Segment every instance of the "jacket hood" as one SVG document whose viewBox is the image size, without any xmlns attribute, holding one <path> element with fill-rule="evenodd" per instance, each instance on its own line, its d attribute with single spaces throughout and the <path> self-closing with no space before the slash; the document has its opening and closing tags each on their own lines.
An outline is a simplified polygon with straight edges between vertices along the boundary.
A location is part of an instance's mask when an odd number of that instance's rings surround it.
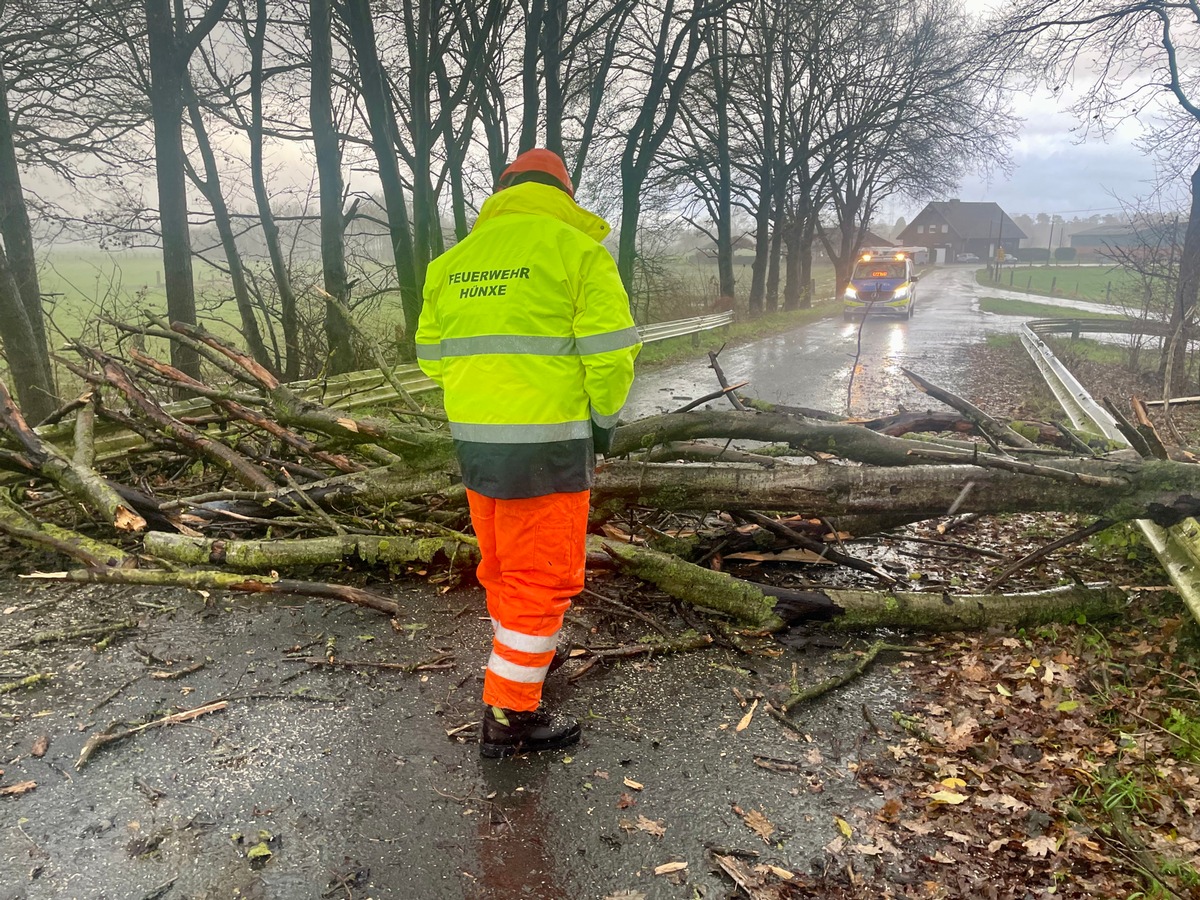
<svg viewBox="0 0 1200 900">
<path fill-rule="evenodd" d="M 527 182 L 509 187 L 495 193 L 486 200 L 475 223 L 476 228 L 507 214 L 528 214 L 552 217 L 582 232 L 599 243 L 611 232 L 611 227 L 603 218 L 581 207 L 566 192 L 554 187 L 534 182 Z"/>
</svg>

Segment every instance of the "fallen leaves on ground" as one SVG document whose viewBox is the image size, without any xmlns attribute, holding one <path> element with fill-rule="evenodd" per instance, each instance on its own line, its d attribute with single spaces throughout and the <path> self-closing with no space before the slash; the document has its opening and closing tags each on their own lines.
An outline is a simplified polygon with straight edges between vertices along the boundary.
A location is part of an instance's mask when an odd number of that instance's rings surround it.
<svg viewBox="0 0 1200 900">
<path fill-rule="evenodd" d="M 777 828 L 762 812 L 753 810 L 747 812 L 735 803 L 732 807 L 733 812 L 742 818 L 747 827 L 756 833 L 766 843 L 770 844 L 771 839 Z"/>
<path fill-rule="evenodd" d="M 896 721 L 900 733 L 854 767 L 857 779 L 879 791 L 880 807 L 846 811 L 834 821 L 840 834 L 825 848 L 845 869 L 830 864 L 817 892 L 793 895 L 836 898 L 989 898 L 993 900 L 1124 898 L 1146 890 L 1146 896 L 1200 897 L 1200 690 L 1200 631 L 1177 603 L 1166 614 L 1116 626 L 1047 626 L 1016 635 L 950 636 L 929 641 L 937 652 L 913 666 L 912 683 L 920 692 Z M 1155 895 L 1147 873 L 1166 888 Z"/>
</svg>

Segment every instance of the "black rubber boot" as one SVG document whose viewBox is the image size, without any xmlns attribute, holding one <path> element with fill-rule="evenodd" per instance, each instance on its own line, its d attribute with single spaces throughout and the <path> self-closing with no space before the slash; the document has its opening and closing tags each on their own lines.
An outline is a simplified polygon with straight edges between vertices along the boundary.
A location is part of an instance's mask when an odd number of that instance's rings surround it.
<svg viewBox="0 0 1200 900">
<path fill-rule="evenodd" d="M 492 706 L 485 706 L 480 743 L 480 754 L 489 758 L 500 758 L 520 753 L 561 749 L 575 744 L 581 736 L 580 726 L 574 719 L 540 710 L 525 712 L 506 710 Z"/>
</svg>

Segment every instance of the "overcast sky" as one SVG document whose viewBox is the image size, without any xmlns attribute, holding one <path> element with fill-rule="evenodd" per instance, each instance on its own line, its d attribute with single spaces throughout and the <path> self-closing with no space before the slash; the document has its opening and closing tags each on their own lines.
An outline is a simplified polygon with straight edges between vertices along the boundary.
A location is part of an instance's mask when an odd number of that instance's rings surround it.
<svg viewBox="0 0 1200 900">
<path fill-rule="evenodd" d="M 1009 215 L 1046 213 L 1062 215 L 1066 218 L 1120 210 L 1118 198 L 1128 201 L 1149 194 L 1154 172 L 1153 163 L 1133 145 L 1138 129 L 1128 126 L 1104 143 L 1092 136 L 1084 143 L 1077 143 L 1078 121 L 1065 107 L 1069 99 L 1061 100 L 1044 91 L 1034 96 L 1015 95 L 1012 102 L 1022 122 L 1015 124 L 1016 136 L 1012 143 L 1011 174 L 997 173 L 988 181 L 979 176 L 967 177 L 956 195 L 963 200 L 998 202 Z M 962 0 L 963 6 L 973 15 L 981 15 L 998 6 L 1010 7 L 1011 0 Z M 908 210 L 898 205 L 892 212 L 896 215 L 906 215 Z"/>
<path fill-rule="evenodd" d="M 1013 144 L 1011 174 L 996 173 L 989 182 L 978 176 L 968 177 L 959 188 L 960 199 L 996 201 L 1009 215 L 1045 212 L 1071 218 L 1076 215 L 1085 218 L 1093 212 L 1118 212 L 1119 200 L 1131 201 L 1150 192 L 1154 171 L 1152 162 L 1133 145 L 1137 130 L 1127 127 L 1104 142 L 1092 136 L 1082 143 L 1077 142 L 1077 120 L 1051 96 L 1015 97 L 1013 102 L 1024 121 Z"/>
</svg>

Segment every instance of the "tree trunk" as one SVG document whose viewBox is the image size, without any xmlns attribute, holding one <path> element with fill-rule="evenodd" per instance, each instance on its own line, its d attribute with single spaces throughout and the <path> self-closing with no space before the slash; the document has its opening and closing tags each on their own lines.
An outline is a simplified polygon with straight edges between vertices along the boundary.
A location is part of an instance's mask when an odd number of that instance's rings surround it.
<svg viewBox="0 0 1200 900">
<path fill-rule="evenodd" d="M 250 143 L 250 167 L 255 200 L 276 286 L 279 294 L 280 322 L 284 344 L 284 360 L 276 361 L 287 382 L 299 379 L 301 366 L 297 301 L 281 246 L 279 230 L 272 211 L 265 175 L 263 137 L 263 60 L 267 14 L 267 0 L 256 0 L 256 16 L 253 30 L 247 30 L 246 35 L 251 54 L 251 120 L 247 130 Z"/>
<path fill-rule="evenodd" d="M 801 300 L 799 307 L 803 309 L 811 308 L 815 299 L 813 293 L 812 261 L 815 226 L 815 219 L 810 210 L 805 218 L 798 251 L 800 258 L 798 262 L 801 282 Z"/>
<path fill-rule="evenodd" d="M 720 48 L 714 47 L 711 61 L 714 87 L 714 104 L 717 121 L 715 142 L 717 175 L 715 206 L 715 221 L 717 237 L 718 288 L 722 306 L 736 300 L 736 283 L 734 267 L 732 183 L 732 162 L 730 144 L 729 104 L 732 81 L 729 41 L 729 24 L 723 21 L 718 25 Z"/>
<path fill-rule="evenodd" d="M 537 140 L 541 94 L 539 82 L 539 46 L 546 0 L 523 0 L 522 5 L 525 18 L 522 75 L 522 114 L 518 153 L 524 152 L 537 146 Z"/>
<path fill-rule="evenodd" d="M 242 572 L 255 572 L 311 570 L 321 566 L 360 563 L 387 566 L 399 564 L 432 564 L 437 560 L 463 572 L 472 571 L 479 561 L 478 544 L 468 536 L 423 534 L 418 530 L 412 535 L 395 535 L 379 536 L 349 535 L 287 540 L 234 540 L 199 538 L 163 532 L 153 532 L 146 537 L 145 552 L 157 558 L 191 566 L 220 566 Z"/>
<path fill-rule="evenodd" d="M 822 590 L 790 591 L 746 581 L 685 562 L 674 556 L 621 542 L 593 539 L 591 543 L 609 553 L 623 571 L 651 584 L 678 599 L 727 614 L 748 625 L 767 631 L 778 631 L 788 624 L 814 618 L 827 619 L 833 627 L 845 630 L 889 628 L 924 631 L 951 631 L 999 626 L 1020 627 L 1055 621 L 1072 621 L 1083 613 L 1090 620 L 1121 614 L 1128 602 L 1125 592 L 1116 588 L 1079 586 L 1015 595 L 952 595 L 942 592 Z"/>
<path fill-rule="evenodd" d="M 454 116 L 440 115 L 443 152 L 446 158 L 447 174 L 451 197 L 451 212 L 454 224 L 455 241 L 461 241 L 470 232 L 466 214 L 466 190 L 464 176 L 464 168 L 471 145 L 472 129 L 477 113 L 474 99 L 464 103 L 459 99 L 459 103 L 466 106 L 461 123 L 457 122 Z M 437 54 L 432 61 L 435 69 L 441 106 L 445 110 L 455 107 L 456 96 L 451 88 L 449 75 L 443 55 Z M 445 248 L 439 243 L 438 256 Z"/>
<path fill-rule="evenodd" d="M 145 0 L 150 63 L 150 95 L 154 134 L 156 171 L 165 286 L 168 316 L 173 321 L 197 324 L 186 190 L 185 155 L 182 138 L 183 86 L 187 63 L 184 44 L 177 30 L 183 25 L 174 21 L 171 0 Z M 200 359 L 185 345 L 172 343 L 172 364 L 192 377 L 200 379 Z"/>
<path fill-rule="evenodd" d="M 1191 175 L 1191 190 L 1189 218 L 1180 255 L 1178 279 L 1170 323 L 1171 333 L 1175 334 L 1193 324 L 1194 312 L 1200 292 L 1200 165 Z M 1164 354 L 1159 375 L 1164 377 L 1169 366 L 1172 384 L 1163 387 L 1169 396 L 1179 396 L 1187 394 L 1186 371 L 1187 340 L 1180 339 L 1171 344 L 1169 352 Z"/>
<path fill-rule="evenodd" d="M 619 230 L 617 262 L 620 275 L 631 302 L 636 307 L 636 296 L 634 279 L 637 255 L 637 235 L 641 206 L 641 179 L 635 175 L 634 167 L 623 163 L 621 170 L 621 220 Z"/>
<path fill-rule="evenodd" d="M 369 0 L 347 0 L 339 9 L 339 14 L 346 24 L 359 69 L 362 93 L 371 135 L 371 145 L 378 169 L 388 221 L 389 234 L 400 292 L 405 329 L 401 358 L 411 359 L 414 353 L 413 342 L 422 303 L 418 279 L 413 226 L 408 216 L 406 195 L 398 164 L 397 153 L 398 136 L 391 93 L 379 56 Z"/>
<path fill-rule="evenodd" d="M 783 308 L 788 311 L 798 309 L 803 292 L 801 268 L 801 226 L 798 218 L 793 218 L 788 226 L 784 237 L 785 257 L 785 283 Z"/>
<path fill-rule="evenodd" d="M 422 305 L 425 273 L 433 254 L 433 247 L 441 242 L 440 231 L 441 226 L 436 193 L 433 186 L 433 151 L 436 139 L 430 100 L 432 69 L 430 61 L 434 30 L 430 6 L 428 0 L 415 0 L 415 14 L 412 1 L 405 4 L 409 54 L 408 74 L 413 190 L 412 267 L 401 275 L 400 284 L 406 331 L 401 353 L 403 360 L 415 360 L 415 335 Z"/>
<path fill-rule="evenodd" d="M 226 259 L 232 288 L 242 327 L 242 336 L 251 355 L 263 366 L 274 367 L 264 344 L 242 261 L 237 245 L 232 221 L 222 191 L 217 163 L 197 99 L 189 86 L 187 86 L 189 113 L 198 148 L 205 170 L 205 176 L 202 180 L 195 172 L 193 180 L 210 205 Z"/>
<path fill-rule="evenodd" d="M 545 101 L 545 147 L 565 158 L 565 149 L 563 143 L 563 123 L 566 117 L 561 74 L 562 40 L 567 11 L 567 0 L 546 0 L 546 7 L 542 16 L 542 32 L 540 40 Z"/>
<path fill-rule="evenodd" d="M 27 211 L 17 159 L 6 85 L 0 60 L 0 232 L 11 276 L 14 280 L 29 332 L 26 344 L 17 354 L 22 358 L 19 368 L 12 359 L 11 373 L 22 404 L 31 401 L 32 405 L 26 409 L 35 422 L 52 412 L 56 403 L 52 367 L 50 363 L 32 231 Z M 13 322 L 12 333 L 17 339 L 24 326 Z M 4 341 L 9 344 L 8 329 L 5 329 Z"/>
<path fill-rule="evenodd" d="M 329 356 L 329 371 L 334 374 L 353 371 L 355 364 L 350 328 L 338 307 L 339 303 L 348 305 L 350 293 L 344 255 L 344 223 L 342 205 L 341 147 L 332 112 L 332 49 L 330 0 L 310 0 L 311 68 L 310 91 L 310 114 L 320 193 L 321 247 L 324 289 L 331 299 L 326 300 L 324 324 Z"/>
<path fill-rule="evenodd" d="M 1143 518 L 1168 526 L 1200 511 L 1200 467 L 1165 461 L 1145 461 L 1129 467 L 1119 462 L 1080 460 L 1041 464 L 1069 478 L 1075 475 L 1110 479 L 1102 484 L 1086 484 L 991 468 L 949 465 L 885 466 L 788 466 L 767 470 L 756 467 L 657 465 L 613 461 L 603 464 L 593 489 L 593 502 L 599 507 L 614 501 L 665 510 L 721 509 L 729 512 L 752 509 L 802 513 L 832 518 L 845 515 L 903 514 L 910 522 L 942 517 L 951 512 L 988 514 L 1053 511 L 1081 512 L 1120 521 Z"/>
<path fill-rule="evenodd" d="M 779 307 L 779 294 L 780 274 L 782 263 L 782 256 L 783 238 L 785 229 L 784 220 L 785 211 L 781 200 L 777 200 L 775 204 L 775 212 L 771 237 L 764 307 L 766 313 L 775 313 Z"/>
<path fill-rule="evenodd" d="M 21 406 L 36 423 L 55 411 L 57 404 L 53 382 L 46 373 L 45 353 L 38 354 L 39 346 L 21 299 L 17 281 L 8 263 L 4 247 L 0 245 L 0 333 L 10 374 Z"/>
<path fill-rule="evenodd" d="M 766 293 L 767 271 L 771 254 L 770 206 L 773 194 L 767 167 L 764 167 L 761 190 L 756 211 L 755 254 L 752 266 L 750 291 L 748 300 L 749 312 L 752 317 L 760 315 L 764 312 L 764 298 Z"/>
</svg>

